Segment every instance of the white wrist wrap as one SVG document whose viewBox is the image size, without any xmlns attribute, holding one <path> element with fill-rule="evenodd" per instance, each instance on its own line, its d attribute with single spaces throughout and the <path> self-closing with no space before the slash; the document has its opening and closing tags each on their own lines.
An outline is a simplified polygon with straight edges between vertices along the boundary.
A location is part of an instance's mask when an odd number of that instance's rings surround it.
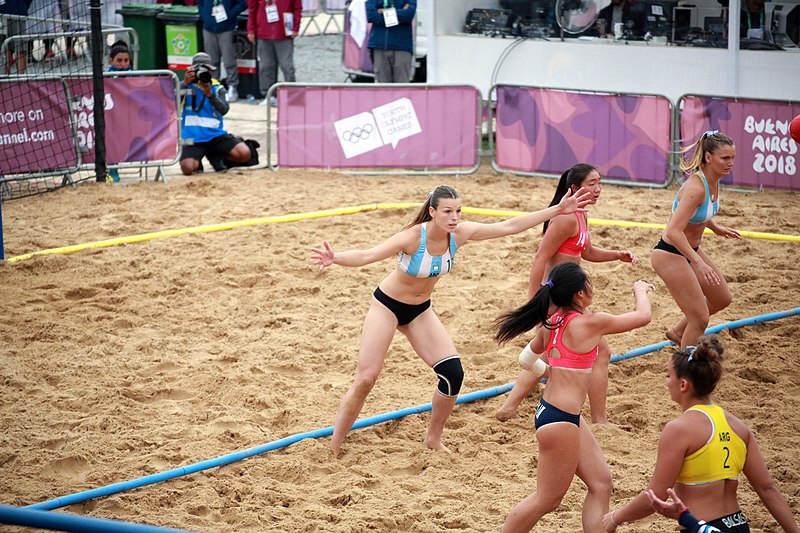
<svg viewBox="0 0 800 533">
<path fill-rule="evenodd" d="M 519 362 L 522 367 L 537 376 L 541 376 L 547 371 L 547 366 L 531 349 L 529 343 L 521 352 L 519 355 Z"/>
</svg>

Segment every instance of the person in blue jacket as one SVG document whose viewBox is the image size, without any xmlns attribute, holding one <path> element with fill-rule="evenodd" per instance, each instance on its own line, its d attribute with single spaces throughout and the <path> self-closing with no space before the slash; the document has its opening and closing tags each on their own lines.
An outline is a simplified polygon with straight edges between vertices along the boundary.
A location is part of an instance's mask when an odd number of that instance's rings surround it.
<svg viewBox="0 0 800 533">
<path fill-rule="evenodd" d="M 181 100 L 181 133 L 184 143 L 180 159 L 181 172 L 187 176 L 202 169 L 202 158 L 206 157 L 211 161 L 223 158 L 244 164 L 250 160 L 251 154 L 249 146 L 224 130 L 223 116 L 230 111 L 225 87 L 211 75 L 215 69 L 208 54 L 201 51 L 192 57 L 192 65 L 186 72 L 182 85 L 184 95 Z"/>
<path fill-rule="evenodd" d="M 367 0 L 366 5 L 367 18 L 372 27 L 368 42 L 368 46 L 373 64 L 376 83 L 409 83 L 413 74 L 413 63 L 414 41 L 413 26 L 417 2 L 416 0 Z"/>
<path fill-rule="evenodd" d="M 228 102 L 235 102 L 238 98 L 238 74 L 236 60 L 236 51 L 234 33 L 237 28 L 237 16 L 247 9 L 247 0 L 198 0 L 197 4 L 199 14 L 203 27 L 203 36 L 204 50 L 208 53 L 215 68 L 219 71 L 221 64 L 224 65 L 227 81 Z"/>
</svg>

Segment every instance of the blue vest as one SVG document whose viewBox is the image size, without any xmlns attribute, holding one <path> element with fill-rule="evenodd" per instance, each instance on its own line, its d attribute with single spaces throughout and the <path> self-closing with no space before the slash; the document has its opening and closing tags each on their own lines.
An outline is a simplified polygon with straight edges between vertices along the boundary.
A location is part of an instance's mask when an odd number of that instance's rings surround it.
<svg viewBox="0 0 800 533">
<path fill-rule="evenodd" d="M 228 132 L 223 128 L 223 117 L 216 112 L 209 100 L 196 84 L 192 84 L 188 89 L 192 91 L 189 95 L 185 96 L 182 101 L 182 139 L 193 139 L 194 143 L 207 142 Z M 215 96 L 222 85 L 214 78 L 211 88 Z"/>
</svg>

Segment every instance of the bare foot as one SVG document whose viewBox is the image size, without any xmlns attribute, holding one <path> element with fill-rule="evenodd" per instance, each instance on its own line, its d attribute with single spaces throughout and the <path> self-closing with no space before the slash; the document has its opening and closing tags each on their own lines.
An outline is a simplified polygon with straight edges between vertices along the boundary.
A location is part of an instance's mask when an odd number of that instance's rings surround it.
<svg viewBox="0 0 800 533">
<path fill-rule="evenodd" d="M 674 343 L 679 346 L 681 345 L 681 337 L 675 332 L 673 327 L 670 327 L 665 333 L 665 337 L 670 341 Z"/>
<path fill-rule="evenodd" d="M 341 452 L 340 451 L 339 447 L 334 447 L 332 444 L 330 447 L 334 458 L 337 459 L 339 458 Z"/>
<path fill-rule="evenodd" d="M 517 408 L 508 408 L 502 407 L 496 412 L 495 417 L 500 421 L 506 421 L 518 417 Z"/>
<path fill-rule="evenodd" d="M 426 438 L 425 445 L 430 449 L 436 451 L 440 451 L 448 453 L 453 453 L 439 441 L 437 442 L 431 441 Z"/>
</svg>

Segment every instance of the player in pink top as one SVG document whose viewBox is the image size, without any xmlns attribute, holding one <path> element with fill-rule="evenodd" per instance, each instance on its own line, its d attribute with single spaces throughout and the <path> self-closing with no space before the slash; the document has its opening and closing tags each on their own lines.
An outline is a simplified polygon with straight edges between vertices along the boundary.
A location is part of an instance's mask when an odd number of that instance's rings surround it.
<svg viewBox="0 0 800 533">
<path fill-rule="evenodd" d="M 547 279 L 547 275 L 554 266 L 563 262 L 581 263 L 582 258 L 592 262 L 606 262 L 616 260 L 636 264 L 637 256 L 629 250 L 607 250 L 592 245 L 588 227 L 586 212 L 556 216 L 545 224 L 543 237 L 535 255 L 531 269 L 528 293 L 530 299 Z M 611 350 L 606 340 L 602 338 L 599 344 L 599 353 L 593 372 L 588 395 L 593 423 L 607 423 L 606 398 L 608 383 L 608 372 Z M 573 166 L 561 175 L 551 205 L 556 205 L 566 193 L 583 187 L 593 193 L 590 205 L 596 203 L 602 190 L 601 175 L 593 165 L 581 163 Z M 496 414 L 497 419 L 503 421 L 516 417 L 518 407 L 527 395 L 535 389 L 539 379 L 523 369 L 519 375 L 512 390 Z"/>
<path fill-rule="evenodd" d="M 593 363 L 604 335 L 625 332 L 648 324 L 651 319 L 651 306 L 646 294 L 653 286 L 641 280 L 633 284 L 634 310 L 620 315 L 588 311 L 593 299 L 593 286 L 586 272 L 573 262 L 563 262 L 550 271 L 549 278 L 526 304 L 499 317 L 495 323 L 497 341 L 504 343 L 542 324 L 520 355 L 520 363 L 539 379 L 544 375 L 548 380 L 535 419 L 538 458 L 536 491 L 517 504 L 506 519 L 502 532 L 529 531 L 543 515 L 557 509 L 576 474 L 585 484 L 587 492 L 582 511 L 583 531 L 602 531 L 602 517 L 608 510 L 611 491 L 611 475 L 602 452 L 588 425 L 581 418 L 580 412 L 589 391 Z M 549 366 L 542 360 L 546 356 Z"/>
</svg>

